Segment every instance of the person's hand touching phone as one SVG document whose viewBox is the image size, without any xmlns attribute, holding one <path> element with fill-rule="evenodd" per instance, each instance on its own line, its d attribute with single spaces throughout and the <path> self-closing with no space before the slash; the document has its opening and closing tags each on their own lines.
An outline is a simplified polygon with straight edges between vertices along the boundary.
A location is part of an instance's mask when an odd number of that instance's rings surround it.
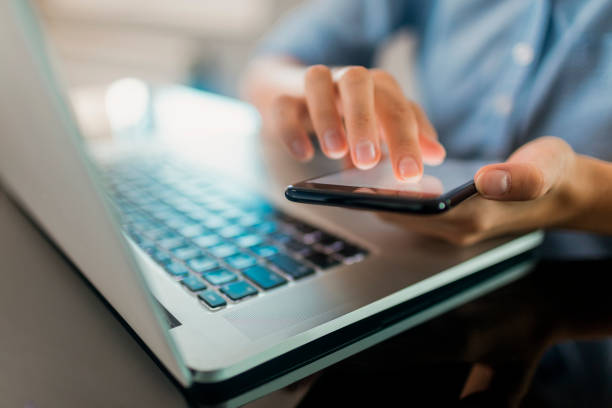
<svg viewBox="0 0 612 408">
<path fill-rule="evenodd" d="M 314 156 L 315 149 L 308 133 L 314 133 L 324 154 L 329 158 L 337 159 L 349 156 L 353 165 L 361 169 L 373 168 L 381 159 L 383 142 L 387 145 L 395 176 L 400 180 L 409 180 L 421 177 L 423 170 L 423 162 L 434 165 L 443 162 L 446 152 L 439 142 L 435 131 L 421 107 L 405 97 L 397 81 L 386 71 L 355 66 L 332 68 L 321 65 L 305 67 L 285 59 L 268 59 L 254 62 L 246 76 L 244 89 L 245 95 L 259 110 L 262 116 L 265 130 L 283 143 L 297 160 L 308 161 Z"/>
</svg>

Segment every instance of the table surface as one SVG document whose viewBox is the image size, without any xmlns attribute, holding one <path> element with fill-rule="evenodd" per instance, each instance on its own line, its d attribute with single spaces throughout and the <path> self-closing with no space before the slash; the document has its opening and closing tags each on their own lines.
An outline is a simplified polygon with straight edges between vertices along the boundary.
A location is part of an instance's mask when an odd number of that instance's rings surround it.
<svg viewBox="0 0 612 408">
<path fill-rule="evenodd" d="M 181 394 L 169 379 L 158 368 L 154 362 L 94 293 L 81 276 L 8 198 L 4 192 L 0 192 L 0 254 L 3 282 L 0 286 L 0 324 L 3 329 L 0 338 L 0 388 L 4 406 L 19 407 L 134 407 L 138 406 L 159 407 L 177 407 L 186 406 Z"/>
</svg>

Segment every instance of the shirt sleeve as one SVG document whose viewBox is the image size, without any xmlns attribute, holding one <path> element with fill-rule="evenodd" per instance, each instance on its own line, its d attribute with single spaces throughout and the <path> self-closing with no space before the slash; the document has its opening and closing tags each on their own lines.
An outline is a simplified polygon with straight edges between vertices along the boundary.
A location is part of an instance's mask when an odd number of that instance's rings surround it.
<svg viewBox="0 0 612 408">
<path fill-rule="evenodd" d="M 418 16 L 416 1 L 403 0 L 319 0 L 308 2 L 292 11 L 281 19 L 264 38 L 255 54 L 282 55 L 291 56 L 308 65 L 316 64 L 335 65 L 356 65 L 371 66 L 377 47 L 397 29 L 414 24 Z"/>
</svg>

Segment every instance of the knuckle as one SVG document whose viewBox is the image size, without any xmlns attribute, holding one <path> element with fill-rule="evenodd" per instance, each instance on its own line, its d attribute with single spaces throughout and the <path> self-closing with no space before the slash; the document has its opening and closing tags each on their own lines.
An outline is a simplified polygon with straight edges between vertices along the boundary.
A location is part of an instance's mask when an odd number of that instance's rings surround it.
<svg viewBox="0 0 612 408">
<path fill-rule="evenodd" d="M 370 72 L 374 81 L 377 83 L 390 83 L 394 85 L 398 84 L 397 83 L 393 75 L 386 71 L 381 69 L 371 69 Z"/>
<path fill-rule="evenodd" d="M 532 168 L 530 172 L 529 182 L 529 186 L 525 190 L 525 197 L 523 198 L 530 200 L 538 198 L 546 193 L 546 181 L 542 171 L 535 166 L 531 165 Z"/>
<path fill-rule="evenodd" d="M 364 67 L 360 66 L 352 66 L 347 68 L 342 76 L 340 81 L 346 84 L 352 84 L 359 83 L 367 81 L 371 79 L 369 70 Z"/>
<path fill-rule="evenodd" d="M 366 111 L 358 112 L 352 115 L 348 115 L 346 118 L 347 124 L 353 129 L 366 129 L 370 126 L 373 121 L 373 115 Z"/>
<path fill-rule="evenodd" d="M 319 80 L 323 78 L 331 76 L 331 71 L 327 66 L 323 65 L 314 65 L 309 67 L 306 71 L 305 75 L 306 83 Z"/>
<path fill-rule="evenodd" d="M 563 139 L 555 136 L 544 136 L 534 140 L 534 141 L 530 143 L 538 143 L 548 145 L 547 147 L 552 151 L 561 156 L 567 155 L 571 155 L 573 153 L 573 149 L 569 143 Z"/>
</svg>

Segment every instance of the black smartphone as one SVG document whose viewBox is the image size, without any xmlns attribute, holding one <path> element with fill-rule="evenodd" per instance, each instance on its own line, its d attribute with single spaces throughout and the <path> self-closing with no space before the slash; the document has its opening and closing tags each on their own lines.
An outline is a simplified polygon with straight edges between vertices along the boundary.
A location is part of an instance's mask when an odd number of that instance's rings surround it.
<svg viewBox="0 0 612 408">
<path fill-rule="evenodd" d="M 403 182 L 396 179 L 389 161 L 385 160 L 372 169 L 366 171 L 353 168 L 303 181 L 287 187 L 285 191 L 286 198 L 292 201 L 304 203 L 348 207 L 362 209 L 427 214 L 434 214 L 446 211 L 473 195 L 477 192 L 473 179 L 475 173 L 488 162 L 465 161 L 448 159 L 439 166 L 425 166 L 423 176 L 419 182 Z"/>
</svg>

